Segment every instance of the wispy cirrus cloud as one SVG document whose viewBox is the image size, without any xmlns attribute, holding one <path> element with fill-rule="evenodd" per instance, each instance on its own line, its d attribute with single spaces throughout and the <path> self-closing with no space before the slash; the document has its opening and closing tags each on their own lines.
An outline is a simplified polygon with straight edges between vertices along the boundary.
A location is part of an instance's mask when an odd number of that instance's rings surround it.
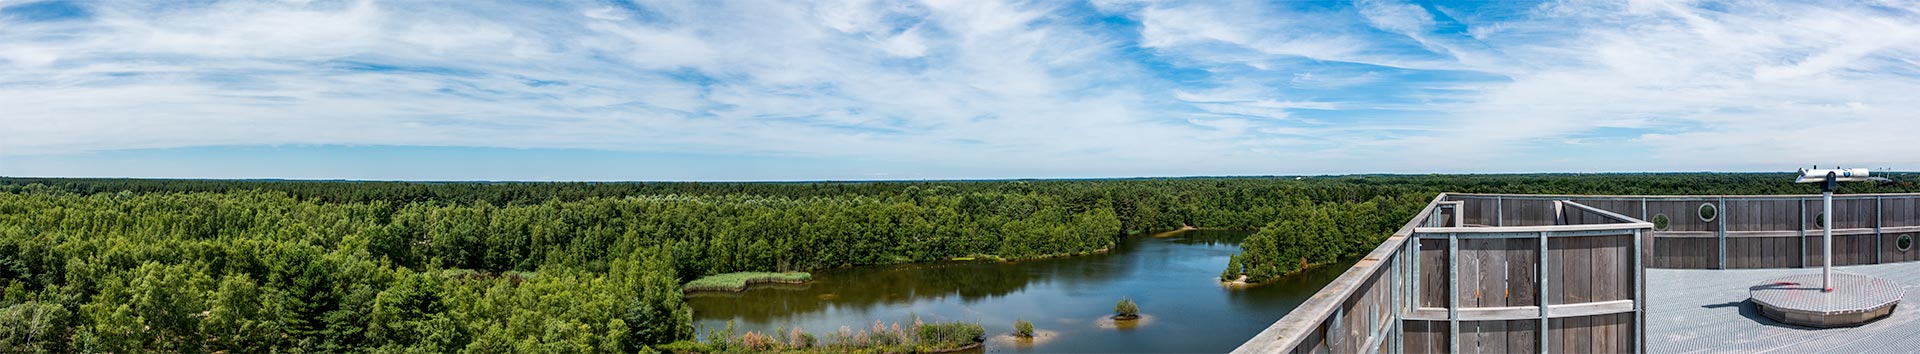
<svg viewBox="0 0 1920 354">
<path fill-rule="evenodd" d="M 1911 92 L 1920 92 L 1920 7 L 1898 2 L 1427 2 L 1101 1 L 1086 3 L 1003 1 L 851 1 L 458 3 L 353 1 L 180 3 L 40 1 L 0 1 L 0 154 L 45 159 L 131 150 L 218 146 L 351 145 L 570 149 L 706 156 L 718 180 L 738 161 L 788 157 L 908 166 L 941 172 L 890 174 L 923 178 L 1414 172 L 1766 169 L 1818 162 L 1902 166 L 1920 162 L 1920 147 L 1896 143 L 1920 133 Z M 1799 146 L 1801 136 L 1852 137 L 1839 143 Z M 860 178 L 864 172 L 818 178 Z"/>
</svg>

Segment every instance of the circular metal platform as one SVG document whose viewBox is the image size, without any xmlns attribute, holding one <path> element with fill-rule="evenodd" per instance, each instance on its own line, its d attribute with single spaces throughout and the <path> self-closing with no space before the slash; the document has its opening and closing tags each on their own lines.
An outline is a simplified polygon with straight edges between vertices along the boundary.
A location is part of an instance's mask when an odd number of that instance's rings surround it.
<svg viewBox="0 0 1920 354">
<path fill-rule="evenodd" d="M 1821 275 L 1816 273 L 1777 278 L 1750 288 L 1750 299 L 1764 316 L 1783 323 L 1822 328 L 1857 326 L 1889 315 L 1904 295 L 1904 289 L 1889 280 L 1873 277 L 1835 272 L 1833 276 L 1834 292 L 1823 292 Z"/>
</svg>

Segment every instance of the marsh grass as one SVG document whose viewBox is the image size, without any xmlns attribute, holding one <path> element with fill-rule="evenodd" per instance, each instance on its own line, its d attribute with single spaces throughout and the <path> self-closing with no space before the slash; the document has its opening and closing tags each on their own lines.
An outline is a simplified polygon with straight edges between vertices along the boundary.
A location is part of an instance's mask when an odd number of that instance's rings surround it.
<svg viewBox="0 0 1920 354">
<path fill-rule="evenodd" d="M 804 272 L 737 272 L 707 276 L 687 283 L 682 289 L 687 292 L 706 291 L 744 291 L 750 284 L 763 283 L 803 283 L 811 280 L 811 274 Z"/>
</svg>

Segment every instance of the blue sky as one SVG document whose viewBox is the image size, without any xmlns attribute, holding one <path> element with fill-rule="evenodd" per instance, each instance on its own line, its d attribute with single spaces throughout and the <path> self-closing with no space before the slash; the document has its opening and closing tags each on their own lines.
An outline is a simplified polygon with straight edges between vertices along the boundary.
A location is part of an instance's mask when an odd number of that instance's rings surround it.
<svg viewBox="0 0 1920 354">
<path fill-rule="evenodd" d="M 0 1 L 0 176 L 56 176 L 476 180 L 803 180 L 1429 173 L 1665 171 L 1783 171 L 1811 164 L 1911 169 L 1920 158 L 1920 5 L 1905 1 L 1761 2 L 1677 1 L 1091 1 L 499 1 Z"/>
</svg>

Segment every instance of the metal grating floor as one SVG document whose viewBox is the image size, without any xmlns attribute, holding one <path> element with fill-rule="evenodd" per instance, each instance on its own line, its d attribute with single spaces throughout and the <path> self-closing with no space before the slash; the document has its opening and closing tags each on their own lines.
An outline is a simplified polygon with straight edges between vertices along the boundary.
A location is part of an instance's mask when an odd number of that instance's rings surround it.
<svg viewBox="0 0 1920 354">
<path fill-rule="evenodd" d="M 1801 269 L 1733 270 L 1691 270 L 1647 269 L 1647 350 L 1652 353 L 1920 353 L 1920 306 L 1912 296 L 1901 299 L 1893 314 L 1887 318 L 1855 328 L 1818 329 L 1782 324 L 1761 316 L 1747 300 L 1750 287 L 1784 276 L 1820 273 L 1818 268 Z M 1904 292 L 1920 286 L 1920 263 L 1896 263 L 1888 264 L 1836 267 L 1835 272 L 1874 276 L 1891 280 Z"/>
</svg>

